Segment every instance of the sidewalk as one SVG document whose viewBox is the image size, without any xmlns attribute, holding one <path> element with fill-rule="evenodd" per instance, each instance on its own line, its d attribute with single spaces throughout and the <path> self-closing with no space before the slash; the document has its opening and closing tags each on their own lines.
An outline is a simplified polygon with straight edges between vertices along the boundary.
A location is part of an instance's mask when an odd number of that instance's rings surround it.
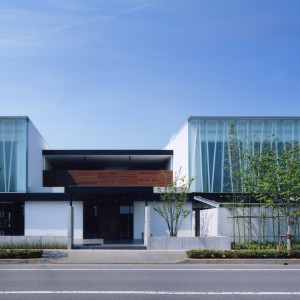
<svg viewBox="0 0 300 300">
<path fill-rule="evenodd" d="M 300 264 L 300 259 L 189 259 L 186 255 L 186 251 L 148 250 L 45 250 L 42 259 L 1 259 L 0 264 L 18 264 L 22 263 L 29 264 L 270 264 L 285 265 Z"/>
<path fill-rule="evenodd" d="M 160 250 L 162 251 L 132 250 L 44 250 L 43 263 L 72 264 L 172 264 L 177 263 L 186 259 L 186 251 L 168 251 Z"/>
</svg>

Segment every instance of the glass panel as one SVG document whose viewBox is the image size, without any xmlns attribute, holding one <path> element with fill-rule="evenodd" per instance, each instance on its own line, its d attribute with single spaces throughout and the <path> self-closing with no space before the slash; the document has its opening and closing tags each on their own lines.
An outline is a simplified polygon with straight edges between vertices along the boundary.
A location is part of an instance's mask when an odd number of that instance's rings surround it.
<svg viewBox="0 0 300 300">
<path fill-rule="evenodd" d="M 226 143 L 227 142 L 231 127 L 233 125 L 240 140 L 244 143 L 259 143 L 273 135 L 278 138 L 280 143 L 285 143 L 294 140 L 300 140 L 300 124 L 299 120 L 290 120 L 242 119 L 223 120 L 221 119 L 210 120 L 200 119 L 191 119 L 189 122 L 189 177 L 195 179 L 191 188 L 191 192 L 231 192 L 231 181 L 229 168 L 224 168 L 225 164 L 230 164 L 230 160 L 226 155 L 227 148 Z"/>
<path fill-rule="evenodd" d="M 0 119 L 0 169 L 1 167 L 0 176 L 0 192 L 26 192 L 27 174 L 27 120 L 23 119 Z"/>
<path fill-rule="evenodd" d="M 132 239 L 133 225 L 133 206 L 120 206 L 120 238 L 123 239 Z"/>
</svg>

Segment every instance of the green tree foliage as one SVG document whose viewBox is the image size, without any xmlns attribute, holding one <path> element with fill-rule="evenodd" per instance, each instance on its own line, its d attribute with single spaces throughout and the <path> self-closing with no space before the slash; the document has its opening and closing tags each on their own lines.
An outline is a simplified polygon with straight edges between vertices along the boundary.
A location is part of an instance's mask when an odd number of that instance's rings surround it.
<svg viewBox="0 0 300 300">
<path fill-rule="evenodd" d="M 290 227 L 300 215 L 300 148 L 298 140 L 283 144 L 275 136 L 265 140 L 257 140 L 251 143 L 247 140 L 241 141 L 238 139 L 233 127 L 228 141 L 228 155 L 231 167 L 231 179 L 232 191 L 238 193 L 247 193 L 258 200 L 273 208 L 280 211 L 286 218 L 287 224 L 287 247 L 290 251 Z"/>
<path fill-rule="evenodd" d="M 184 206 L 188 199 L 188 193 L 193 179 L 187 180 L 185 176 L 181 176 L 181 167 L 180 170 L 175 173 L 173 180 L 170 181 L 167 174 L 162 171 L 164 175 L 165 179 L 165 187 L 158 189 L 160 193 L 161 203 L 155 203 L 154 210 L 156 211 L 163 217 L 167 224 L 170 236 L 177 236 L 179 230 L 183 220 L 189 215 L 191 211 L 184 208 Z"/>
</svg>

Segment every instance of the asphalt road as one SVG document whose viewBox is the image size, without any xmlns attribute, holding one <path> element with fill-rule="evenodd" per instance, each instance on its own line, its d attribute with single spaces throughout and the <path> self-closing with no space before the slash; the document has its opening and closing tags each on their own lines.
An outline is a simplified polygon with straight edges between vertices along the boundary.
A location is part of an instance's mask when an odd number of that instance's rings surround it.
<svg viewBox="0 0 300 300">
<path fill-rule="evenodd" d="M 175 265 L 62 265 L 28 265 L 24 264 L 14 265 L 0 265 L 0 299 L 134 299 L 271 299 L 300 299 L 300 265 L 295 265 Z"/>
</svg>

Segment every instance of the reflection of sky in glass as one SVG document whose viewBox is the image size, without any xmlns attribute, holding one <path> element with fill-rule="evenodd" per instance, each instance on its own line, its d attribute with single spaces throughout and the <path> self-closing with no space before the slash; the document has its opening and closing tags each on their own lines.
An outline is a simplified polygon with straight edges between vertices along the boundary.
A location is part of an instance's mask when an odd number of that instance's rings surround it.
<svg viewBox="0 0 300 300">
<path fill-rule="evenodd" d="M 1 169 L 0 174 L 0 192 L 26 192 L 27 168 L 27 120 L 23 119 L 0 119 L 0 165 Z"/>
<path fill-rule="evenodd" d="M 231 188 L 229 170 L 223 167 L 229 163 L 226 154 L 226 145 L 232 124 L 237 134 L 238 139 L 244 142 L 253 144 L 274 136 L 278 138 L 280 142 L 285 143 L 294 140 L 300 140 L 300 120 L 288 120 L 238 119 L 234 120 L 224 119 L 219 119 L 207 120 L 203 119 L 192 119 L 189 123 L 189 176 L 195 179 L 192 185 L 191 191 L 198 192 L 231 192 Z"/>
</svg>

